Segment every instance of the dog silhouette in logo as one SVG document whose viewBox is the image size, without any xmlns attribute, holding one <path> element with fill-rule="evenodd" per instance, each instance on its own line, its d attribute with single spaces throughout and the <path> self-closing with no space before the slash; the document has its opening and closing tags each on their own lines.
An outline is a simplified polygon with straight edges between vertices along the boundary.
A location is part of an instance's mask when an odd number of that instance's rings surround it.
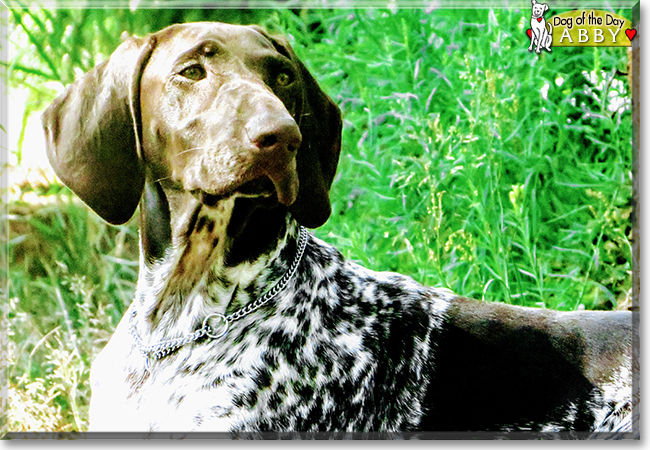
<svg viewBox="0 0 650 450">
<path fill-rule="evenodd" d="M 539 3 L 535 0 L 532 0 L 532 15 L 530 23 L 532 32 L 531 36 L 531 43 L 528 49 L 529 51 L 533 51 L 533 47 L 536 43 L 536 53 L 540 53 L 542 48 L 546 49 L 549 52 L 551 52 L 552 34 L 552 27 L 549 22 L 547 30 L 546 22 L 543 16 L 545 12 L 550 8 L 546 3 Z"/>
</svg>

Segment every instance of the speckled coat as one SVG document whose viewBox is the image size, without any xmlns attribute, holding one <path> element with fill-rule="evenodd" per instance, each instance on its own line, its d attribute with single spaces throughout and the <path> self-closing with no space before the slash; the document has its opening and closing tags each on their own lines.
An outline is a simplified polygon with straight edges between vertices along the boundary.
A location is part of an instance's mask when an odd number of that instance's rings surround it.
<svg viewBox="0 0 650 450">
<path fill-rule="evenodd" d="M 191 344 L 162 359 L 151 362 L 151 373 L 145 369 L 145 360 L 130 333 L 131 313 L 126 313 L 109 344 L 93 364 L 91 430 L 96 431 L 265 431 L 369 431 L 416 430 L 423 412 L 422 401 L 430 380 L 429 374 L 435 358 L 431 350 L 432 330 L 439 328 L 450 297 L 449 292 L 426 288 L 399 274 L 373 272 L 343 258 L 337 250 L 311 235 L 296 275 L 273 302 L 232 324 L 228 334 L 216 340 L 207 338 Z M 290 220 L 286 237 L 274 251 L 254 262 L 228 270 L 215 261 L 213 266 L 189 292 L 177 293 L 185 301 L 163 315 L 156 330 L 150 330 L 140 321 L 141 334 L 151 343 L 186 334 L 199 327 L 204 317 L 213 312 L 229 312 L 263 294 L 287 269 L 296 252 L 297 223 Z M 190 255 L 182 249 L 177 249 L 142 275 L 133 308 L 138 311 L 137 317 L 147 317 L 154 305 L 154 297 L 176 266 L 178 254 Z M 213 239 L 206 231 L 204 239 Z"/>
</svg>

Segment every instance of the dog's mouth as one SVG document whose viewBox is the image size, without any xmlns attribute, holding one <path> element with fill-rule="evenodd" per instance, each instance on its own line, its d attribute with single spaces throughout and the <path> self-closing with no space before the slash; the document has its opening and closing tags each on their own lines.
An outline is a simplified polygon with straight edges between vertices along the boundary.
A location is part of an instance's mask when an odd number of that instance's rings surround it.
<svg viewBox="0 0 650 450">
<path fill-rule="evenodd" d="M 215 206 L 221 200 L 232 197 L 248 198 L 268 202 L 272 201 L 283 205 L 289 206 L 295 202 L 298 194 L 299 182 L 295 157 L 289 155 L 284 159 L 271 159 L 266 155 L 266 159 L 260 162 L 246 173 L 229 176 L 225 174 L 222 181 L 218 176 L 213 180 L 190 180 L 186 185 L 189 191 L 202 203 L 207 206 Z"/>
<path fill-rule="evenodd" d="M 205 206 L 212 207 L 216 206 L 219 201 L 232 197 L 260 199 L 262 201 L 271 201 L 278 202 L 278 198 L 276 193 L 276 189 L 272 181 L 269 177 L 264 176 L 244 183 L 241 185 L 220 193 L 212 192 L 200 189 L 196 189 L 191 191 L 194 197 Z"/>
</svg>

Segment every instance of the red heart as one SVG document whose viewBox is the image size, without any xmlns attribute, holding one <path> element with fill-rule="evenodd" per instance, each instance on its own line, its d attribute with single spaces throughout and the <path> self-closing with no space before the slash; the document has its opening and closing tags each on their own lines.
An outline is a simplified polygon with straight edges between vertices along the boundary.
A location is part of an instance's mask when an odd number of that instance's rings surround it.
<svg viewBox="0 0 650 450">
<path fill-rule="evenodd" d="M 532 38 L 532 31 L 533 30 L 529 29 L 526 31 L 526 35 L 527 34 L 529 38 Z"/>
<path fill-rule="evenodd" d="M 637 33 L 635 29 L 627 29 L 626 28 L 625 33 L 630 41 L 635 37 L 636 33 Z"/>
<path fill-rule="evenodd" d="M 537 18 L 538 23 L 539 22 L 543 21 L 542 20 L 541 16 L 540 18 Z"/>
</svg>

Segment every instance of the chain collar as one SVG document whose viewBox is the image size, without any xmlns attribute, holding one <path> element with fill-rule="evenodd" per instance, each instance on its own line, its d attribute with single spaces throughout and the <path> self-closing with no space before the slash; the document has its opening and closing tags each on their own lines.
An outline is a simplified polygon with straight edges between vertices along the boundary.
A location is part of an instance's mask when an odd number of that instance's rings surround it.
<svg viewBox="0 0 650 450">
<path fill-rule="evenodd" d="M 169 340 L 165 340 L 153 345 L 145 345 L 138 333 L 136 326 L 137 322 L 136 318 L 137 312 L 135 308 L 131 315 L 130 333 L 146 360 L 146 367 L 149 369 L 151 359 L 158 360 L 178 350 L 183 346 L 207 336 L 212 339 L 218 339 L 224 336 L 228 331 L 230 324 L 257 310 L 275 298 L 286 286 L 296 272 L 305 250 L 308 236 L 308 231 L 300 225 L 297 253 L 289 269 L 275 285 L 261 297 L 227 316 L 217 313 L 209 314 L 203 321 L 201 328 L 185 336 Z M 217 318 L 221 323 L 220 328 L 215 328 L 212 323 Z"/>
</svg>

